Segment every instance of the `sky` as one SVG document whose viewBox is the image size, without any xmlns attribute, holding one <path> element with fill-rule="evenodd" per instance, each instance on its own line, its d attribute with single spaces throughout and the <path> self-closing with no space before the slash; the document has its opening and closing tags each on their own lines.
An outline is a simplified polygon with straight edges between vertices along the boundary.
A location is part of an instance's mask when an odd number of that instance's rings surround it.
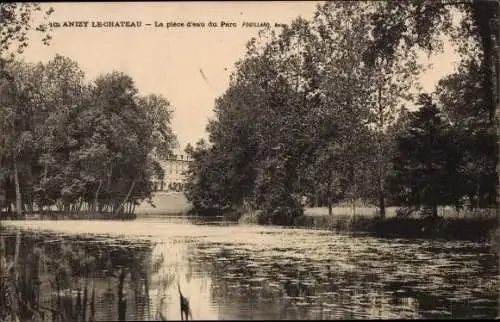
<svg viewBox="0 0 500 322">
<path fill-rule="evenodd" d="M 179 148 L 183 149 L 187 143 L 195 144 L 201 138 L 207 138 L 205 127 L 208 120 L 212 118 L 215 99 L 227 89 L 230 75 L 234 68 L 234 63 L 244 56 L 246 50 L 245 45 L 250 38 L 258 35 L 259 27 L 242 27 L 243 22 L 289 23 L 298 16 L 311 20 L 318 2 L 312 1 L 245 2 L 122 2 L 106 3 L 92 2 L 56 3 L 42 4 L 43 8 L 53 7 L 54 11 L 48 21 L 62 24 L 73 21 L 87 21 L 87 27 L 58 27 L 53 29 L 50 46 L 44 46 L 37 39 L 38 35 L 32 34 L 30 45 L 23 54 L 25 61 L 38 62 L 47 62 L 57 54 L 69 57 L 77 62 L 86 75 L 87 80 L 92 80 L 100 74 L 117 70 L 132 76 L 141 95 L 153 93 L 162 95 L 169 100 L 174 110 L 172 127 L 178 138 Z M 451 72 L 457 59 L 450 46 L 446 46 L 442 54 L 421 61 L 426 64 L 432 63 L 433 67 L 420 78 L 424 90 L 432 91 L 437 81 L 445 74 Z M 143 24 L 140 28 L 115 27 L 92 27 L 92 23 L 109 21 L 139 21 Z M 208 27 L 208 21 L 216 22 L 220 26 L 221 22 L 236 23 L 238 27 Z M 188 27 L 187 22 L 204 22 L 206 27 Z M 165 27 L 169 23 L 184 23 L 184 27 Z M 164 27 L 155 27 L 155 21 L 164 23 Z"/>
</svg>

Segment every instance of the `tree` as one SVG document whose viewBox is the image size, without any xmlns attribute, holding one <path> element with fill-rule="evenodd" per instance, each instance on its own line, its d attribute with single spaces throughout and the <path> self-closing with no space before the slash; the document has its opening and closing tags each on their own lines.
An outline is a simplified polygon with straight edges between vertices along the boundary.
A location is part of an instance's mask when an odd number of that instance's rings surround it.
<svg viewBox="0 0 500 322">
<path fill-rule="evenodd" d="M 60 195 L 64 179 L 60 176 L 66 164 L 68 153 L 75 149 L 76 141 L 73 134 L 76 119 L 88 101 L 88 93 L 84 84 L 84 74 L 76 62 L 66 57 L 57 55 L 45 65 L 41 65 L 39 77 L 40 82 L 37 86 L 36 97 L 36 118 L 34 127 L 36 135 L 39 139 L 36 143 L 36 151 L 37 159 L 33 167 L 33 183 L 34 196 L 42 210 L 44 206 L 53 205 Z"/>
<path fill-rule="evenodd" d="M 488 130 L 489 118 L 488 104 L 484 101 L 481 63 L 472 57 L 468 60 L 464 60 L 456 72 L 447 76 L 440 81 L 436 92 L 445 115 L 451 124 L 454 132 L 454 138 L 459 148 L 460 153 L 459 176 L 461 180 L 459 185 L 460 191 L 458 198 L 467 195 L 472 202 L 471 206 L 478 207 L 486 207 L 494 204 L 496 187 L 495 180 L 495 166 L 498 161 L 498 153 L 495 145 L 496 135 Z"/>
<path fill-rule="evenodd" d="M 116 72 L 100 76 L 91 86 L 84 83 L 84 75 L 77 63 L 67 58 L 58 55 L 46 64 L 30 64 L 14 61 L 9 64 L 9 73 L 16 76 L 10 79 L 5 77 L 0 88 L 1 94 L 2 138 L 0 142 L 1 162 L 0 182 L 2 187 L 6 187 L 8 206 L 15 197 L 16 211 L 19 217 L 25 208 L 31 213 L 36 205 L 39 210 L 56 205 L 62 212 L 80 212 L 83 206 L 87 210 L 119 214 L 125 209 L 125 213 L 132 214 L 134 206 L 140 201 L 151 196 L 151 176 L 158 175 L 160 167 L 154 157 L 166 158 L 170 155 L 176 139 L 170 127 L 172 111 L 168 101 L 161 96 L 153 95 L 143 98 L 138 96 L 133 81 L 129 76 Z"/>
<path fill-rule="evenodd" d="M 392 58 L 397 52 L 405 52 L 414 47 L 425 49 L 430 53 L 440 49 L 442 45 L 440 37 L 443 34 L 451 35 L 458 45 L 459 51 L 464 57 L 469 57 L 470 53 L 479 53 L 482 76 L 481 87 L 485 105 L 489 115 L 489 123 L 487 127 L 491 134 L 498 137 L 500 128 L 499 93 L 500 84 L 497 80 L 499 73 L 499 58 L 498 54 L 499 42 L 499 1 L 470 0 L 466 1 L 415 1 L 397 2 L 393 1 L 381 2 L 376 12 L 372 17 L 372 22 L 374 26 L 373 34 L 373 41 L 366 54 L 367 62 L 372 64 L 377 57 L 387 57 Z M 496 163 L 497 189 L 496 204 L 499 199 L 499 186 L 500 162 Z M 452 15 L 461 12 L 459 26 L 454 26 L 452 22 Z M 497 140 L 496 152 L 499 149 Z"/>
<path fill-rule="evenodd" d="M 138 104 L 142 109 L 148 124 L 147 131 L 144 136 L 149 139 L 146 148 L 149 153 L 147 160 L 147 167 L 149 176 L 163 182 L 164 176 L 164 171 L 159 161 L 168 159 L 173 156 L 172 151 L 178 145 L 176 137 L 171 128 L 171 121 L 173 114 L 173 110 L 168 100 L 160 95 L 152 94 L 146 97 L 138 97 Z"/>
<path fill-rule="evenodd" d="M 450 11 L 442 2 L 415 1 L 394 3 L 330 2 L 319 6 L 312 22 L 299 18 L 278 33 L 271 30 L 265 30 L 247 44 L 247 54 L 236 65 L 228 90 L 215 103 L 216 116 L 208 126 L 210 144 L 194 151 L 195 161 L 191 170 L 189 197 L 207 210 L 214 205 L 222 209 L 233 209 L 250 200 L 261 209 L 264 222 L 279 223 L 290 222 L 303 211 L 298 201 L 304 194 L 327 202 L 331 214 L 333 202 L 342 198 L 351 200 L 355 213 L 355 201 L 360 198 L 378 203 L 381 215 L 385 214 L 385 201 L 390 187 L 402 201 L 417 204 L 422 203 L 435 210 L 438 203 L 455 202 L 461 192 L 454 188 L 461 181 L 444 181 L 443 185 L 431 186 L 447 169 L 455 174 L 454 180 L 460 180 L 459 148 L 464 139 L 458 128 L 450 125 L 446 111 L 454 109 L 450 104 L 444 114 L 434 107 L 431 98 L 423 95 L 418 103 L 423 106 L 419 115 L 404 112 L 396 121 L 396 110 L 403 100 L 413 100 L 408 91 L 423 68 L 417 64 L 417 48 L 425 48 L 431 51 L 440 49 L 439 32 L 453 33 Z M 430 149 L 431 153 L 411 154 L 410 148 L 420 144 Z M 391 154 L 396 154 L 394 172 L 388 185 L 387 178 L 391 170 Z M 444 149 L 452 157 L 440 158 L 438 148 Z M 429 132 L 438 135 L 437 142 L 431 141 Z M 442 199 L 432 199 L 437 192 L 443 192 Z M 448 97 L 453 97 L 454 92 L 450 89 Z M 470 16 L 465 15 L 464 21 L 470 21 Z M 468 154 L 473 159 L 479 154 Z M 405 13 L 402 18 L 395 13 Z"/>
<path fill-rule="evenodd" d="M 352 2 L 331 2 L 319 7 L 313 23 L 313 29 L 319 38 L 315 53 L 322 68 L 317 73 L 319 80 L 319 87 L 323 103 L 319 105 L 321 118 L 326 118 L 330 123 L 322 122 L 328 136 L 315 137 L 326 155 L 324 170 L 322 177 L 326 179 L 328 207 L 331 215 L 333 182 L 338 182 L 335 190 L 340 191 L 343 196 L 351 199 L 353 206 L 356 199 L 370 193 L 364 188 L 371 187 L 371 176 L 365 177 L 371 165 L 369 154 L 372 145 L 370 131 L 367 126 L 370 121 L 370 108 L 371 88 L 370 83 L 374 75 L 363 61 L 363 50 L 369 43 L 369 26 L 366 21 L 369 16 L 369 4 Z"/>
<path fill-rule="evenodd" d="M 304 100 L 304 89 L 307 85 L 304 81 L 304 53 L 308 35 L 308 22 L 299 19 L 289 28 L 285 28 L 279 36 L 270 31 L 261 34 L 260 40 L 265 39 L 269 41 L 260 47 L 256 39 L 248 43 L 246 58 L 238 63 L 236 72 L 232 75 L 230 86 L 226 93 L 216 101 L 216 119 L 211 122 L 207 128 L 210 135 L 211 147 L 197 158 L 204 163 L 193 167 L 193 173 L 203 174 L 219 173 L 219 169 L 224 169 L 224 174 L 209 176 L 215 180 L 207 189 L 211 189 L 212 195 L 206 195 L 217 205 L 231 205 L 237 208 L 248 202 L 258 205 L 263 211 L 263 221 L 289 223 L 296 214 L 300 214 L 301 208 L 296 199 L 297 185 L 297 171 L 301 156 L 307 143 L 310 124 L 299 122 L 309 112 Z M 195 183 L 202 184 L 203 180 L 192 177 L 191 192 L 204 190 L 194 188 Z M 216 164 L 218 169 L 208 169 Z M 194 201 L 194 192 L 189 195 Z M 254 122 L 249 123 L 250 117 Z M 196 163 L 197 156 L 193 155 Z"/>
<path fill-rule="evenodd" d="M 31 65 L 18 62 L 9 63 L 7 73 L 17 75 L 11 78 L 3 78 L 1 87 L 2 95 L 2 100 L 0 108 L 0 117 L 2 120 L 2 130 L 3 128 L 1 147 L 3 175 L 3 182 L 9 182 L 12 177 L 15 197 L 16 212 L 19 217 L 23 213 L 22 190 L 22 181 L 27 177 L 21 177 L 20 173 L 24 173 L 30 169 L 30 164 L 33 159 L 35 146 L 34 142 L 34 123 L 35 103 L 34 98 L 35 89 L 34 84 L 36 80 L 37 70 L 36 66 Z"/>
<path fill-rule="evenodd" d="M 397 137 L 397 151 L 394 162 L 394 174 L 392 178 L 393 192 L 400 197 L 399 201 L 406 204 L 419 206 L 423 205 L 432 210 L 432 215 L 437 216 L 437 205 L 454 203 L 454 196 L 452 188 L 456 182 L 458 152 L 450 137 L 450 128 L 429 95 L 423 93 L 419 98 L 420 109 L 410 113 L 408 127 Z"/>
<path fill-rule="evenodd" d="M 232 75 L 230 86 L 224 95 L 216 101 L 216 119 L 211 121 L 207 129 L 210 134 L 211 146 L 204 155 L 204 163 L 198 167 L 200 174 L 214 162 L 221 168 L 223 163 L 230 176 L 223 175 L 218 177 L 231 190 L 218 189 L 217 193 L 230 195 L 221 198 L 235 206 L 249 200 L 261 208 L 264 222 L 291 222 L 294 217 L 302 213 L 302 207 L 298 201 L 303 194 L 316 195 L 321 194 L 328 202 L 330 214 L 334 198 L 347 195 L 353 202 L 358 198 L 370 194 L 365 187 L 371 187 L 373 146 L 371 139 L 373 132 L 369 127 L 372 90 L 370 83 L 377 71 L 368 69 L 364 62 L 363 50 L 369 43 L 369 5 L 358 3 L 328 3 L 318 8 L 316 18 L 311 23 L 299 17 L 277 34 L 270 30 L 265 31 L 248 43 L 246 56 L 236 66 L 236 72 Z"/>
<path fill-rule="evenodd" d="M 20 102 L 26 98 L 27 94 L 18 88 L 20 80 L 15 80 L 15 68 L 19 73 L 19 64 L 14 68 L 13 61 L 16 55 L 12 50 L 13 45 L 17 47 L 15 52 L 19 54 L 28 46 L 28 33 L 33 27 L 30 19 L 35 15 L 35 11 L 41 11 L 40 6 L 36 3 L 1 3 L 0 8 L 0 80 L 3 92 L 2 95 L 8 96 L 0 108 L 5 119 L 2 136 L 6 138 L 3 145 L 11 145 L 9 151 L 2 150 L 12 157 L 14 172 L 16 203 L 16 210 L 19 216 L 22 212 L 22 203 L 18 164 L 17 158 L 23 149 L 27 148 L 31 139 L 29 131 L 23 131 L 15 128 L 19 122 L 15 120 L 15 114 L 22 118 L 23 113 L 17 113 L 15 106 L 27 102 Z M 47 26 L 43 21 L 36 29 L 36 30 L 46 34 L 42 41 L 47 44 L 50 39 Z M 17 141 L 17 153 L 12 148 L 13 143 L 11 139 L 17 136 L 22 143 Z M 53 9 L 51 7 L 45 14 L 45 19 L 52 13 Z M 5 173 L 0 178 L 0 183 L 6 180 Z M 5 158 L 0 165 L 5 166 Z"/>
<path fill-rule="evenodd" d="M 226 184 L 230 178 L 230 164 L 224 160 L 224 154 L 216 153 L 202 140 L 200 140 L 194 149 L 187 151 L 193 160 L 189 165 L 185 193 L 187 198 L 191 203 L 195 212 L 202 215 L 216 215 L 228 212 L 234 209 L 232 204 L 228 199 L 231 194 L 229 190 L 233 187 Z"/>
<path fill-rule="evenodd" d="M 98 164 L 104 173 L 94 176 L 90 181 L 84 183 L 92 185 L 92 191 L 98 191 L 101 184 L 103 190 L 103 198 L 112 212 L 121 211 L 122 204 L 127 202 L 136 184 L 140 181 L 145 180 L 144 167 L 147 161 L 148 148 L 150 148 L 147 141 L 147 120 L 141 112 L 136 102 L 137 90 L 132 79 L 127 75 L 117 72 L 99 76 L 95 81 L 91 92 L 92 104 L 87 110 L 83 111 L 78 121 L 78 127 L 81 139 L 81 149 L 71 158 L 76 167 L 87 165 L 93 166 Z M 69 184 L 73 186 L 85 178 L 76 174 L 76 178 Z M 96 178 L 104 178 L 103 184 L 97 182 Z M 83 166 L 84 170 L 90 168 Z M 117 198 L 122 197 L 122 202 Z M 72 169 L 71 165 L 68 169 Z"/>
<path fill-rule="evenodd" d="M 0 56 L 3 61 L 5 55 L 9 53 L 13 46 L 16 46 L 16 52 L 21 54 L 28 45 L 28 37 L 29 31 L 33 29 L 32 22 L 32 18 L 37 15 L 34 13 L 42 10 L 39 4 L 34 2 L 32 3 L 4 3 L 0 4 L 0 33 L 2 36 L 0 42 Z M 42 23 L 35 27 L 35 30 L 42 32 L 44 36 L 42 40 L 44 44 L 48 44 L 51 38 L 48 33 L 49 27 L 45 21 L 54 10 L 51 6 L 44 14 Z M 13 53 L 11 53 L 11 58 L 14 58 Z"/>
<path fill-rule="evenodd" d="M 385 59 L 378 57 L 372 65 L 368 65 L 371 81 L 368 83 L 371 89 L 370 106 L 370 123 L 374 128 L 376 139 L 376 160 L 374 177 L 376 177 L 377 195 L 380 216 L 384 218 L 385 214 L 386 183 L 390 158 L 388 153 L 387 130 L 390 124 L 394 123 L 395 117 L 396 109 L 402 100 L 411 100 L 411 94 L 409 93 L 411 86 L 415 84 L 416 77 L 423 67 L 416 64 L 416 55 L 415 51 L 411 51 L 404 54 L 395 53 L 391 60 Z"/>
</svg>

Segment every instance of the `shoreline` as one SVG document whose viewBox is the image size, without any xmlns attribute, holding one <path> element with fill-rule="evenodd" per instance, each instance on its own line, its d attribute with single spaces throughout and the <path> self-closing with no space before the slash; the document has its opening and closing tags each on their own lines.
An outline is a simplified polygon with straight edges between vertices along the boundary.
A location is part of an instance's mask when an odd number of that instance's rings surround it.
<svg viewBox="0 0 500 322">
<path fill-rule="evenodd" d="M 495 233 L 498 229 L 498 219 L 493 217 L 486 218 L 482 217 L 448 218 L 439 217 L 435 218 L 402 218 L 394 217 L 382 218 L 358 216 L 353 219 L 350 215 L 331 216 L 327 215 L 305 215 L 294 219 L 292 227 L 299 227 L 317 229 L 322 229 L 341 232 L 358 232 L 367 233 L 373 236 L 388 238 L 400 238 L 460 240 L 466 240 L 480 242 L 491 242 Z"/>
<path fill-rule="evenodd" d="M 388 238 L 464 240 L 479 242 L 488 242 L 498 248 L 500 235 L 499 220 L 493 216 L 442 217 L 433 218 L 415 217 L 402 218 L 393 216 L 382 218 L 360 214 L 356 216 L 337 214 L 332 215 L 324 214 L 305 214 L 294 219 L 291 225 L 285 227 L 317 229 L 340 232 L 347 232 L 366 233 L 372 236 Z M 0 221 L 9 220 L 15 221 L 34 220 L 100 220 L 125 221 L 146 218 L 181 217 L 192 218 L 196 217 L 200 220 L 231 222 L 237 224 L 258 224 L 257 219 L 258 213 L 249 213 L 238 216 L 229 214 L 218 216 L 188 216 L 188 211 L 161 211 L 157 209 L 153 212 L 141 212 L 130 215 L 103 213 L 75 213 L 63 215 L 59 213 L 26 215 L 26 218 L 12 218 L 2 217 Z"/>
</svg>

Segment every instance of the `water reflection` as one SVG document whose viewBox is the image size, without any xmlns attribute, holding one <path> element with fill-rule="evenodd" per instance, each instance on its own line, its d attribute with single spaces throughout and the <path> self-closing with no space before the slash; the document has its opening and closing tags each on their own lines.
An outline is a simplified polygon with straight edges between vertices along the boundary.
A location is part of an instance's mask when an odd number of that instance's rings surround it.
<svg viewBox="0 0 500 322">
<path fill-rule="evenodd" d="M 144 311 L 149 302 L 149 279 L 151 255 L 154 246 L 148 241 L 134 242 L 107 237 L 62 235 L 52 233 L 23 231 L 17 235 L 12 229 L 2 230 L 2 234 L 7 260 L 13 258 L 17 247 L 19 247 L 18 259 L 19 272 L 31 272 L 29 278 L 17 278 L 18 287 L 25 290 L 27 282 L 39 285 L 39 289 L 36 289 L 36 301 L 19 301 L 22 305 L 35 304 L 40 311 L 52 315 L 52 321 L 121 320 L 128 320 L 140 316 L 145 316 Z M 135 309 L 127 312 L 130 303 Z M 37 318 L 45 320 L 44 316 Z"/>
<path fill-rule="evenodd" d="M 69 258 L 71 277 L 61 285 L 54 284 L 55 280 L 65 281 L 54 268 L 44 268 L 40 284 L 52 291 L 41 292 L 48 306 L 58 307 L 47 295 L 62 291 L 88 289 L 87 294 L 74 292 L 73 303 L 92 302 L 92 291 L 95 298 L 95 320 L 180 320 L 180 309 L 177 282 L 189 300 L 194 319 L 351 319 L 402 318 L 490 318 L 498 316 L 498 264 L 488 251 L 487 245 L 462 241 L 445 242 L 439 241 L 373 238 L 368 236 L 350 236 L 322 231 L 251 226 L 221 225 L 176 220 L 142 219 L 131 222 L 80 222 L 76 225 L 68 222 L 7 222 L 1 233 L 6 237 L 7 253 L 11 255 L 15 253 L 15 233 L 21 229 L 23 233 L 20 258 L 28 258 L 38 247 L 47 259 Z M 88 319 L 93 315 L 89 304 L 84 311 L 81 303 L 78 311 Z M 74 303 L 73 310 L 66 314 L 75 314 L 77 307 Z M 85 233 L 95 231 L 92 235 Z"/>
</svg>

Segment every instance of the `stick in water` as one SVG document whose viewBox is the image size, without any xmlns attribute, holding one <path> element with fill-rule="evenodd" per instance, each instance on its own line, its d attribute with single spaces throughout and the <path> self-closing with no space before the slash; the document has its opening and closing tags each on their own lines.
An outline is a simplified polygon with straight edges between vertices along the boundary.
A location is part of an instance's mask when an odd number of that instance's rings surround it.
<svg viewBox="0 0 500 322">
<path fill-rule="evenodd" d="M 180 296 L 180 304 L 181 316 L 181 320 L 184 320 L 184 315 L 186 319 L 187 320 L 188 320 L 190 316 L 192 320 L 192 315 L 189 304 L 189 300 L 182 294 L 179 283 L 177 283 L 178 285 L 178 289 Z"/>
</svg>

